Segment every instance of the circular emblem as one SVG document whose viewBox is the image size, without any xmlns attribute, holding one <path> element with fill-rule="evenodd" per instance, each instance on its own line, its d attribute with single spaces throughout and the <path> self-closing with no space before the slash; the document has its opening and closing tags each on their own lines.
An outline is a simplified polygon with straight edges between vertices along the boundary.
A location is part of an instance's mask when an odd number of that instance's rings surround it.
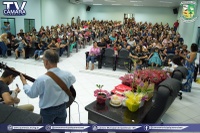
<svg viewBox="0 0 200 133">
<path fill-rule="evenodd" d="M 51 130 L 51 125 L 46 125 L 45 128 L 48 132 L 49 131 Z"/>
<path fill-rule="evenodd" d="M 13 130 L 13 126 L 12 125 L 8 125 L 7 128 L 8 131 L 12 131 Z"/>
</svg>

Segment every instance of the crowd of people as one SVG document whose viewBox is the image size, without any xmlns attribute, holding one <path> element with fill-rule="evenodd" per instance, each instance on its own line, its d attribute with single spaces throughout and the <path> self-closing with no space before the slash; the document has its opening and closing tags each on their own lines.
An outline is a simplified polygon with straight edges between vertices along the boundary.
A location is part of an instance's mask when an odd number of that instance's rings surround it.
<svg viewBox="0 0 200 133">
<path fill-rule="evenodd" d="M 21 30 L 16 36 L 9 33 L 8 31 L 0 35 L 0 42 L 1 54 L 5 59 L 9 54 L 9 50 L 14 50 L 16 59 L 18 59 L 20 53 L 22 53 L 23 58 L 31 57 L 38 59 L 43 53 L 43 62 L 46 69 L 53 72 L 65 82 L 68 88 L 75 82 L 75 78 L 71 73 L 60 70 L 57 66 L 59 60 L 59 56 L 63 55 L 64 51 L 68 49 L 72 43 L 76 42 L 80 45 L 83 45 L 83 41 L 94 40 L 93 45 L 86 60 L 86 69 L 89 69 L 89 63 L 92 62 L 91 70 L 94 70 L 94 62 L 98 55 L 103 54 L 103 51 L 107 48 L 113 48 L 115 54 L 119 53 L 121 49 L 126 49 L 129 53 L 130 58 L 136 61 L 136 69 L 143 69 L 143 67 L 153 66 L 158 67 L 168 64 L 171 60 L 166 57 L 170 54 L 175 55 L 179 62 L 178 64 L 174 59 L 174 64 L 183 65 L 188 69 L 189 73 L 187 77 L 187 81 L 184 86 L 183 91 L 191 92 L 193 73 L 194 75 L 194 68 L 195 60 L 197 56 L 198 48 L 197 44 L 191 44 L 191 51 L 187 50 L 187 46 L 184 42 L 184 40 L 177 31 L 177 25 L 174 27 L 170 27 L 169 24 L 155 23 L 155 24 L 144 22 L 136 22 L 134 18 L 129 19 L 123 24 L 117 21 L 101 21 L 93 19 L 92 21 L 82 21 L 79 23 L 75 23 L 72 20 L 72 25 L 67 24 L 66 27 L 64 24 L 48 27 L 44 28 L 42 25 L 38 32 L 34 27 L 31 32 L 25 33 Z M 23 88 L 25 92 L 30 98 L 40 97 L 39 106 L 41 109 L 40 113 L 43 118 L 43 123 L 65 123 L 67 115 L 66 114 L 66 106 L 65 104 L 68 100 L 68 96 L 56 85 L 54 83 L 51 78 L 45 75 L 41 76 L 34 82 L 32 86 L 28 85 L 23 75 L 19 75 L 23 84 Z M 10 104 L 19 103 L 19 99 L 11 98 L 10 97 L 8 85 L 13 81 L 16 76 L 12 73 L 5 71 L 2 75 L 0 79 L 1 84 L 0 93 L 1 100 L 6 104 Z M 34 48 L 34 51 L 31 56 L 30 49 Z M 54 100 L 51 98 L 53 93 Z M 55 99 L 55 93 L 57 96 Z"/>
</svg>

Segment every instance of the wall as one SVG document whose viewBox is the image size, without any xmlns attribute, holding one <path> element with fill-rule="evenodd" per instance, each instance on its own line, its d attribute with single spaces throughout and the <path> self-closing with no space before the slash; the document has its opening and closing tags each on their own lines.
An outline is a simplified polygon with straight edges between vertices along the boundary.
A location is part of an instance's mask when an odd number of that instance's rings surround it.
<svg viewBox="0 0 200 133">
<path fill-rule="evenodd" d="M 147 7 L 137 7 L 119 6 L 91 6 L 91 10 L 88 12 L 87 12 L 89 21 L 90 19 L 91 21 L 93 17 L 98 20 L 118 20 L 123 22 L 124 13 L 131 13 L 135 14 L 135 18 L 137 22 L 141 22 L 139 21 L 145 22 L 145 21 L 154 23 L 159 22 L 163 22 L 163 24 L 166 24 L 167 22 L 171 25 L 169 26 L 173 26 L 173 24 L 176 20 L 178 15 L 173 13 L 173 8 L 165 8 Z"/>
<path fill-rule="evenodd" d="M 75 23 L 77 18 L 79 15 L 81 19 L 82 20 L 86 20 L 87 17 L 86 12 L 86 7 L 85 5 L 77 4 L 73 4 L 68 1 L 70 0 L 41 0 L 42 10 L 41 17 L 42 15 L 42 25 L 45 26 L 49 26 L 58 24 L 62 24 L 66 25 L 67 23 L 71 24 L 71 18 L 74 17 Z"/>
<path fill-rule="evenodd" d="M 36 29 L 39 29 L 40 25 L 41 26 L 40 7 L 40 0 L 31 0 L 27 1 L 27 3 L 25 7 L 26 12 L 26 16 L 4 16 L 3 13 L 3 9 L 7 8 L 6 7 L 6 6 L 2 4 L 3 0 L 0 0 L 0 18 L 15 18 L 16 29 L 16 33 L 18 33 L 22 28 L 24 31 L 24 19 L 35 19 L 35 25 Z M 23 0 L 14 0 L 17 1 L 20 6 Z M 12 0 L 5 0 L 8 1 L 14 1 Z M 1 23 L 0 26 L 1 28 Z M 0 32 L 1 34 L 1 29 Z"/>
</svg>

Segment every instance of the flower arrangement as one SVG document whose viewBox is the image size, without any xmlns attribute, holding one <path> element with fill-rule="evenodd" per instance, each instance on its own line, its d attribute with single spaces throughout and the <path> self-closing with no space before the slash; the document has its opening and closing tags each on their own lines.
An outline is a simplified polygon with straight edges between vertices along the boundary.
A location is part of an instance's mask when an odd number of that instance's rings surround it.
<svg viewBox="0 0 200 133">
<path fill-rule="evenodd" d="M 133 112 L 137 111 L 140 106 L 144 106 L 142 105 L 141 104 L 146 100 L 146 96 L 145 98 L 144 94 L 140 93 L 134 93 L 131 91 L 127 91 L 124 93 L 127 98 L 125 101 L 125 103 L 128 108 L 131 112 Z"/>
<path fill-rule="evenodd" d="M 137 77 L 144 81 L 149 81 L 153 83 L 158 84 L 167 78 L 168 76 L 166 72 L 167 71 L 162 70 L 152 69 L 145 69 L 143 70 L 139 70 L 134 72 L 135 77 Z"/>
<path fill-rule="evenodd" d="M 145 69 L 143 70 L 139 70 L 132 72 L 134 73 L 129 74 L 125 74 L 125 75 L 120 77 L 119 79 L 122 80 L 122 84 L 124 84 L 133 88 L 134 91 L 136 91 L 138 87 L 136 86 L 142 85 L 146 82 L 145 86 L 147 84 L 152 84 L 152 83 L 156 85 L 157 85 L 163 81 L 167 78 L 168 78 L 168 76 L 166 72 L 167 71 L 162 70 L 150 69 Z M 144 88 L 143 90 L 145 90 Z"/>
<path fill-rule="evenodd" d="M 154 90 L 159 83 L 160 83 L 167 78 L 168 78 L 167 72 L 163 71 L 164 70 L 150 69 L 143 69 L 145 70 L 140 70 L 134 71 L 134 72 L 129 74 L 125 74 L 125 75 L 120 77 L 120 80 L 122 80 L 122 84 L 129 86 L 133 89 L 131 90 L 133 91 L 125 92 L 125 95 L 127 98 L 125 103 L 129 110 L 133 112 L 137 110 L 141 104 L 142 103 L 144 103 L 144 101 L 148 101 L 153 95 Z"/>
<path fill-rule="evenodd" d="M 97 103 L 101 104 L 105 104 L 106 99 L 109 98 L 110 94 L 107 90 L 102 90 L 103 86 L 104 85 L 96 84 L 96 87 L 99 88 L 94 91 L 94 96 L 97 97 Z"/>
<path fill-rule="evenodd" d="M 134 76 L 133 72 L 132 74 L 125 74 L 125 75 L 120 77 L 119 79 L 122 80 L 122 84 L 126 85 L 131 87 L 134 77 Z"/>
</svg>

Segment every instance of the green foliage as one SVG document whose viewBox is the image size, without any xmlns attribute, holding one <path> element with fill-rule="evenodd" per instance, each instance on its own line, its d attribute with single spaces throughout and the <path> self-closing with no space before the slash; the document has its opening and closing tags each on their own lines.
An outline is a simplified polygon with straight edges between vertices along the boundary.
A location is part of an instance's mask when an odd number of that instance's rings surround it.
<svg viewBox="0 0 200 133">
<path fill-rule="evenodd" d="M 102 89 L 104 85 L 98 84 L 96 84 L 96 87 L 100 89 Z"/>
</svg>

